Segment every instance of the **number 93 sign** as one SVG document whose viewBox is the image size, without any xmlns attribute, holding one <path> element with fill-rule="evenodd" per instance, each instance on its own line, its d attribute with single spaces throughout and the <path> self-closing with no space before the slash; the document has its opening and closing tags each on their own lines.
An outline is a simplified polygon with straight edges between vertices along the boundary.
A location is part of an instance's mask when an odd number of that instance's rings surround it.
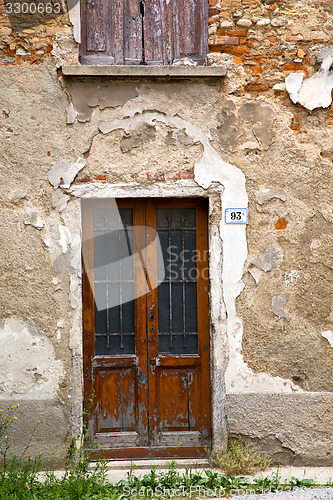
<svg viewBox="0 0 333 500">
<path fill-rule="evenodd" d="M 246 208 L 226 208 L 225 211 L 225 223 L 228 224 L 247 224 L 248 222 L 248 209 Z"/>
</svg>

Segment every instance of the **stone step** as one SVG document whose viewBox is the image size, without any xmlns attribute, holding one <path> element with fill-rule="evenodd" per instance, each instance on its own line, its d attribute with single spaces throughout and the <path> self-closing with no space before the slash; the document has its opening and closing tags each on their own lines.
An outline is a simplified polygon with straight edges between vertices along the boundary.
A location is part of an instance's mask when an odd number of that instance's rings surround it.
<svg viewBox="0 0 333 500">
<path fill-rule="evenodd" d="M 150 470 L 154 466 L 158 469 L 168 469 L 169 466 L 173 458 L 167 459 L 133 459 L 132 461 L 128 460 L 111 460 L 107 462 L 107 470 L 130 470 L 131 464 L 132 463 L 136 464 L 134 470 Z M 209 468 L 210 466 L 208 459 L 193 458 L 195 459 L 187 458 L 174 459 L 176 469 L 195 468 Z M 94 467 L 94 463 L 92 463 L 90 467 Z"/>
</svg>

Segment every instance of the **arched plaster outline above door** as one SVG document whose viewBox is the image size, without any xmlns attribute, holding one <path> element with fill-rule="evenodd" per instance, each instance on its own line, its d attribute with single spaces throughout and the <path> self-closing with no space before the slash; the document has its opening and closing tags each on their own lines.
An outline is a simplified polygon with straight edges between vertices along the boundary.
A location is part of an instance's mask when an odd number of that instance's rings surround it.
<svg viewBox="0 0 333 500">
<path fill-rule="evenodd" d="M 226 310 L 226 333 L 228 341 L 228 357 L 225 377 L 226 393 L 261 392 L 292 392 L 299 389 L 290 381 L 277 377 L 272 377 L 264 373 L 254 374 L 242 358 L 242 341 L 243 331 L 241 319 L 237 316 L 236 307 L 236 299 L 243 289 L 244 285 L 242 280 L 243 270 L 247 255 L 246 225 L 226 225 L 222 217 L 220 225 L 220 235 L 222 240 L 223 252 L 222 285 L 224 302 Z M 223 161 L 210 144 L 209 139 L 197 126 L 177 116 L 167 116 L 162 113 L 146 111 L 141 113 L 136 113 L 131 117 L 100 124 L 99 130 L 105 134 L 120 128 L 128 132 L 132 127 L 142 122 L 152 124 L 156 122 L 162 122 L 169 126 L 182 129 L 195 140 L 201 143 L 204 149 L 202 157 L 195 165 L 195 182 L 206 190 L 213 183 L 220 183 L 224 188 L 222 196 L 222 216 L 225 208 L 237 206 L 247 208 L 248 204 L 244 174 L 239 168 Z M 215 359 L 216 367 L 219 368 L 219 360 Z"/>
</svg>

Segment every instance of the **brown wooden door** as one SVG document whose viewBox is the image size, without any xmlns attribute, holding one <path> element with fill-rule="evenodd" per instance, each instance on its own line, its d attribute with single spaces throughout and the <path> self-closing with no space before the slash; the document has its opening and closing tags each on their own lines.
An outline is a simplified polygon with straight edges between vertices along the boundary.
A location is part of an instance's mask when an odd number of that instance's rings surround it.
<svg viewBox="0 0 333 500">
<path fill-rule="evenodd" d="M 88 430 L 100 444 L 106 457 L 132 458 L 155 456 L 199 456 L 211 442 L 210 405 L 208 271 L 207 203 L 205 199 L 121 199 L 117 200 L 82 200 L 83 311 L 84 383 Z"/>
</svg>

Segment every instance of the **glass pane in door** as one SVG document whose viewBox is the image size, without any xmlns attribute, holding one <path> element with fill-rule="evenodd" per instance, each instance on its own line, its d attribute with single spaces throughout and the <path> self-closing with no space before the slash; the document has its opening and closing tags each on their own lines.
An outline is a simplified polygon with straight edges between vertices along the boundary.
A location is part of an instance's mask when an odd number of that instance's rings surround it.
<svg viewBox="0 0 333 500">
<path fill-rule="evenodd" d="M 93 213 L 94 257 L 94 287 L 95 309 L 95 355 L 135 354 L 134 301 L 133 243 L 133 216 L 132 209 L 95 209 Z"/>
<path fill-rule="evenodd" d="M 198 257 L 196 249 L 196 215 L 195 208 L 187 209 L 157 209 L 156 216 L 157 232 L 161 243 L 162 255 L 158 258 L 163 258 L 165 273 L 164 279 L 158 288 L 158 349 L 160 353 L 185 354 L 196 354 L 198 350 L 197 303 L 197 267 L 196 263 Z"/>
</svg>

